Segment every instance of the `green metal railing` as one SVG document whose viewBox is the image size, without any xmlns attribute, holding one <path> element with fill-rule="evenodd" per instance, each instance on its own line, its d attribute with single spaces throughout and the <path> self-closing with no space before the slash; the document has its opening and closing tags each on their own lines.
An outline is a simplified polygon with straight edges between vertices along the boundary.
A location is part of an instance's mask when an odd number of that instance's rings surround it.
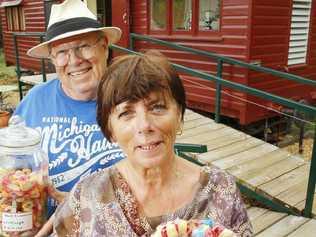
<svg viewBox="0 0 316 237">
<path fill-rule="evenodd" d="M 316 81 L 309 80 L 305 78 L 291 74 L 251 64 L 213 53 L 191 48 L 142 35 L 131 33 L 130 36 L 130 50 L 116 45 L 112 45 L 113 49 L 122 51 L 128 53 L 141 54 L 133 51 L 135 40 L 149 41 L 157 44 L 175 49 L 193 53 L 194 54 L 205 56 L 211 58 L 217 62 L 217 71 L 216 76 L 177 64 L 172 64 L 176 70 L 207 80 L 212 81 L 216 83 L 215 110 L 215 121 L 219 123 L 220 119 L 221 87 L 223 86 L 250 94 L 282 105 L 311 115 L 316 117 L 316 109 L 315 107 L 299 103 L 298 102 L 257 89 L 241 84 L 223 79 L 222 76 L 222 69 L 224 63 L 238 66 L 260 72 L 266 73 L 289 80 L 304 84 L 311 86 L 316 86 Z M 316 179 L 316 129 L 315 131 L 313 147 L 308 183 L 305 207 L 304 210 L 303 215 L 307 217 L 311 217 L 314 198 Z M 293 212 L 289 209 L 289 213 Z"/>
<path fill-rule="evenodd" d="M 199 153 L 203 153 L 207 152 L 207 146 L 205 145 L 194 144 L 184 143 L 175 143 L 174 146 L 175 153 L 185 159 L 194 163 L 198 165 L 202 166 L 205 165 L 198 160 L 186 154 L 186 152 Z"/>
<path fill-rule="evenodd" d="M 19 51 L 18 40 L 19 37 L 30 37 L 37 38 L 42 42 L 44 41 L 45 33 L 43 32 L 14 32 L 12 33 L 13 37 L 13 43 L 15 52 L 16 66 L 16 72 L 18 79 L 18 83 L 20 100 L 22 100 L 23 96 L 23 88 L 22 90 L 23 85 L 25 85 L 26 84 L 21 81 L 20 82 L 20 78 L 23 74 L 23 70 L 21 68 Z M 43 59 L 41 59 L 41 72 L 43 79 L 44 82 L 46 82 L 47 78 L 46 80 L 45 60 Z"/>
</svg>

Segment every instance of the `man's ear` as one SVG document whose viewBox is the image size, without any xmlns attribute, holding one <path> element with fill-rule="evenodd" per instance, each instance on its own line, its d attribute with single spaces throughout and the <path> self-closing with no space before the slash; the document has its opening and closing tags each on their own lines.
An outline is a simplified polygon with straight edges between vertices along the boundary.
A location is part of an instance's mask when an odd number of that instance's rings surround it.
<svg viewBox="0 0 316 237">
<path fill-rule="evenodd" d="M 107 49 L 108 45 L 108 39 L 105 35 L 104 37 L 101 38 L 103 39 L 101 39 L 104 45 L 104 47 L 105 45 Z"/>
</svg>

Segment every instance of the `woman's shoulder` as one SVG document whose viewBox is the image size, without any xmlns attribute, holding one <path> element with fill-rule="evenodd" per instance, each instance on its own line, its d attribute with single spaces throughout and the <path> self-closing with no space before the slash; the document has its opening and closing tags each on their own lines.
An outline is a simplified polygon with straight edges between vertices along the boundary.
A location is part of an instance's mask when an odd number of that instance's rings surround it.
<svg viewBox="0 0 316 237">
<path fill-rule="evenodd" d="M 200 181 L 202 185 L 206 188 L 210 189 L 217 190 L 220 188 L 228 188 L 235 189 L 236 187 L 236 182 L 234 177 L 226 172 L 227 171 L 218 168 L 214 166 L 203 166 L 202 168 Z"/>
<path fill-rule="evenodd" d="M 100 170 L 81 178 L 77 185 L 81 187 L 80 188 L 84 187 L 86 189 L 95 189 L 96 186 L 102 185 L 110 181 L 110 177 L 113 172 L 114 166 L 112 166 Z"/>
<path fill-rule="evenodd" d="M 112 172 L 113 167 L 109 167 L 93 173 L 81 178 L 74 187 L 71 191 L 72 195 L 75 199 L 82 200 L 80 201 L 88 200 L 92 197 L 97 200 L 101 199 L 103 194 L 106 193 L 111 193 L 112 186 L 110 177 Z"/>
</svg>

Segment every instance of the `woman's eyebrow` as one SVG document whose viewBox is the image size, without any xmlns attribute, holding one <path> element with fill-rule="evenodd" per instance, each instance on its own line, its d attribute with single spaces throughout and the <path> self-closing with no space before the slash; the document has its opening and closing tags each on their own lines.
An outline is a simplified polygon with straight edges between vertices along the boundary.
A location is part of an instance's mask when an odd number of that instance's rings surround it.
<svg viewBox="0 0 316 237">
<path fill-rule="evenodd" d="M 127 102 L 123 102 L 119 104 L 115 107 L 115 111 L 118 111 L 119 112 L 123 110 L 128 109 L 132 106 L 132 103 L 130 102 L 125 101 Z"/>
</svg>

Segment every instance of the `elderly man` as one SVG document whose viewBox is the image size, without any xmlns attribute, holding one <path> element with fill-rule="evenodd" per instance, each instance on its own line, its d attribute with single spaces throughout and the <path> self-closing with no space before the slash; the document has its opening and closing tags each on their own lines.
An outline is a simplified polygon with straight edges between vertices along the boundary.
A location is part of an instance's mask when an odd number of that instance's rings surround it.
<svg viewBox="0 0 316 237">
<path fill-rule="evenodd" d="M 112 144 L 104 138 L 96 122 L 96 93 L 98 84 L 106 69 L 108 56 L 108 45 L 117 42 L 121 35 L 121 29 L 114 27 L 103 27 L 97 22 L 96 18 L 81 0 L 67 0 L 62 3 L 52 6 L 50 19 L 46 36 L 46 41 L 30 49 L 28 55 L 39 58 L 50 58 L 56 69 L 58 78 L 31 89 L 17 108 L 15 114 L 23 117 L 28 126 L 38 129 L 42 135 L 42 149 L 48 153 L 49 159 L 49 175 L 54 188 L 67 193 L 80 178 L 112 164 L 123 157 L 121 151 L 116 145 Z M 53 213 L 56 203 L 51 199 L 48 204 L 49 214 Z M 63 197 L 59 191 L 56 196 Z"/>
</svg>

